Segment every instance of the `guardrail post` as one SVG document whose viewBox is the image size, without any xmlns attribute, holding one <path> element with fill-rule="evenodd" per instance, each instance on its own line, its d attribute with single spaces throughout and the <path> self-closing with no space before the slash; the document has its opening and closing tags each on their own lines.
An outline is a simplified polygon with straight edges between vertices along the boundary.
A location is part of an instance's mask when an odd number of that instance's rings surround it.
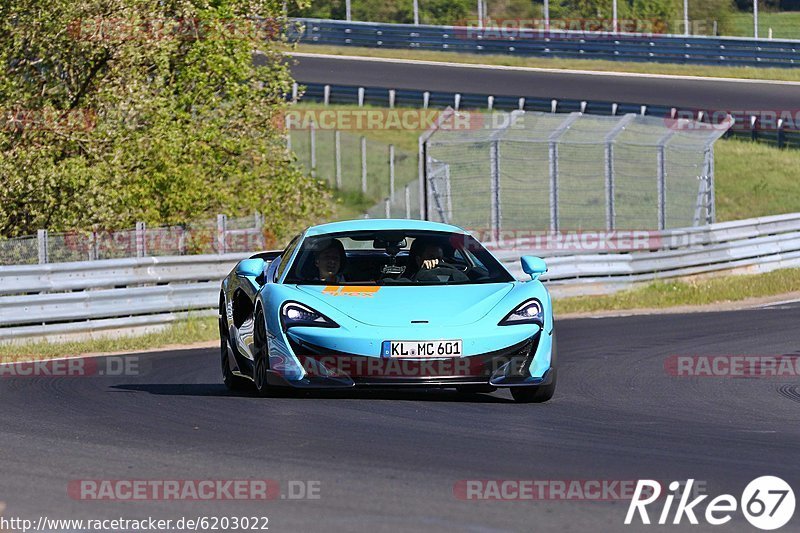
<svg viewBox="0 0 800 533">
<path fill-rule="evenodd" d="M 44 264 L 48 263 L 48 231 L 44 229 L 38 229 L 37 232 L 38 258 L 38 264 Z"/>
<path fill-rule="evenodd" d="M 487 99 L 487 109 L 490 111 L 492 111 L 494 103 L 494 97 L 492 96 L 488 96 Z"/>
<path fill-rule="evenodd" d="M 297 82 L 294 82 L 292 86 L 292 102 L 295 103 L 298 101 L 299 85 Z"/>
<path fill-rule="evenodd" d="M 391 218 L 391 203 L 389 198 L 384 199 L 385 214 L 385 218 Z"/>
<path fill-rule="evenodd" d="M 335 181 L 337 189 L 342 189 L 342 177 L 341 154 L 341 135 L 339 130 L 335 130 L 334 134 L 335 156 Z"/>
<path fill-rule="evenodd" d="M 423 108 L 426 109 L 429 107 L 430 92 L 426 91 L 424 92 L 423 93 Z"/>
<path fill-rule="evenodd" d="M 140 258 L 146 256 L 146 226 L 144 222 L 137 222 L 135 231 L 136 253 L 136 257 Z"/>
<path fill-rule="evenodd" d="M 778 120 L 776 132 L 776 140 L 778 148 L 784 148 L 784 131 L 783 127 L 784 123 L 782 118 Z"/>
<path fill-rule="evenodd" d="M 366 137 L 362 135 L 360 139 L 361 147 L 361 185 L 362 193 L 367 194 L 367 158 Z"/>
<path fill-rule="evenodd" d="M 405 215 L 407 219 L 411 219 L 410 193 L 410 186 L 406 184 L 405 189 Z"/>
<path fill-rule="evenodd" d="M 518 109 L 520 110 L 524 110 L 525 100 L 525 98 L 524 97 L 520 97 L 518 103 Z"/>
<path fill-rule="evenodd" d="M 222 254 L 226 253 L 226 239 L 225 239 L 227 220 L 227 216 L 223 214 L 217 214 L 217 250 L 218 254 Z"/>
<path fill-rule="evenodd" d="M 393 109 L 395 106 L 396 92 L 394 89 L 390 89 L 389 92 L 389 107 Z"/>
<path fill-rule="evenodd" d="M 365 91 L 364 87 L 359 87 L 358 90 L 358 105 L 359 107 L 363 107 L 364 103 L 364 99 Z"/>
<path fill-rule="evenodd" d="M 323 90 L 323 102 L 325 106 L 328 106 L 330 102 L 330 88 L 331 88 L 329 84 L 325 84 Z"/>
<path fill-rule="evenodd" d="M 391 201 L 394 201 L 395 195 L 395 149 L 393 144 L 389 144 L 389 197 Z"/>
<path fill-rule="evenodd" d="M 456 93 L 454 97 L 454 108 L 457 112 L 459 110 L 461 99 L 461 95 L 460 93 Z"/>
</svg>

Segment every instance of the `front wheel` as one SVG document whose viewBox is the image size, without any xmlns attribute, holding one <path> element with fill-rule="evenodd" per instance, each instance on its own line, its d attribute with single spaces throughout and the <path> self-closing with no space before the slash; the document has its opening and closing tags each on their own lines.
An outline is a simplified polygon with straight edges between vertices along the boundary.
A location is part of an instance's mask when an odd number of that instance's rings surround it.
<svg viewBox="0 0 800 533">
<path fill-rule="evenodd" d="M 254 356 L 255 360 L 254 369 L 254 380 L 257 392 L 261 396 L 269 396 L 268 378 L 269 366 L 269 358 L 267 342 L 266 325 L 262 311 L 259 309 L 256 313 L 254 319 Z"/>
<path fill-rule="evenodd" d="M 548 385 L 536 386 L 512 387 L 511 392 L 513 399 L 518 403 L 542 403 L 551 399 L 556 389 L 557 373 L 555 367 L 552 371 L 552 380 Z"/>
<path fill-rule="evenodd" d="M 239 391 L 247 389 L 250 385 L 247 379 L 236 375 L 231 371 L 229 360 L 229 355 L 227 347 L 227 339 L 223 338 L 221 341 L 221 362 L 223 382 L 228 389 L 232 391 Z"/>
</svg>

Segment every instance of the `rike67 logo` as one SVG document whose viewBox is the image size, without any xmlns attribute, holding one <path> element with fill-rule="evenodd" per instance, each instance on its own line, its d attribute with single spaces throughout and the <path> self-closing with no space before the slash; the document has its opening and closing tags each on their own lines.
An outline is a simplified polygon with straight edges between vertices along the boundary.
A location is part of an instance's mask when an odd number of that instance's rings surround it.
<svg viewBox="0 0 800 533">
<path fill-rule="evenodd" d="M 698 524 L 698 513 L 710 525 L 721 525 L 730 521 L 739 507 L 748 522 L 755 527 L 762 530 L 775 530 L 787 524 L 792 518 L 795 508 L 795 495 L 790 485 L 780 478 L 772 476 L 763 476 L 753 480 L 747 485 L 738 501 L 733 495 L 723 494 L 715 497 L 706 503 L 704 514 L 700 512 L 701 504 L 709 495 L 700 495 L 690 501 L 694 480 L 690 479 L 684 484 L 677 481 L 671 482 L 668 487 L 669 491 L 663 499 L 663 506 L 657 517 L 657 524 L 680 524 L 684 516 L 693 526 Z M 637 515 L 643 524 L 652 524 L 647 508 L 662 497 L 662 488 L 660 482 L 653 480 L 639 480 L 629 507 L 624 524 L 629 525 L 633 523 Z M 672 506 L 676 498 L 678 502 L 673 513 Z"/>
</svg>

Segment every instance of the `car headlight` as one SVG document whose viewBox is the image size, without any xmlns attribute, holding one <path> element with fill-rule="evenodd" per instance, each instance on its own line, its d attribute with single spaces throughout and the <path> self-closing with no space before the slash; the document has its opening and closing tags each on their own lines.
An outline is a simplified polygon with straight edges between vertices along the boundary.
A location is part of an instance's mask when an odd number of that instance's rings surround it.
<svg viewBox="0 0 800 533">
<path fill-rule="evenodd" d="M 541 326 L 544 324 L 544 313 L 542 304 L 536 299 L 530 299 L 521 304 L 500 321 L 498 325 L 502 326 L 520 324 L 537 324 Z"/>
<path fill-rule="evenodd" d="M 294 326 L 317 327 L 326 327 L 333 328 L 340 326 L 321 313 L 305 305 L 295 302 L 285 302 L 281 308 L 281 323 L 284 330 Z"/>
</svg>

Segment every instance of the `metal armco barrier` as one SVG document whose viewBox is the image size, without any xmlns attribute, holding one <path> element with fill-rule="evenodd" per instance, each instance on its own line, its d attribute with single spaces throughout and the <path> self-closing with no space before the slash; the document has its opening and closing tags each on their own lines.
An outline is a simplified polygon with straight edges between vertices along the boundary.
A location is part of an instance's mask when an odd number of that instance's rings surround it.
<svg viewBox="0 0 800 533">
<path fill-rule="evenodd" d="M 223 256 L 165 257 L 0 267 L 0 342 L 19 341 L 71 334 L 93 334 L 169 324 L 188 311 L 203 315 L 214 315 L 218 304 L 219 282 L 237 262 L 250 254 L 228 254 Z M 698 228 L 647 233 L 653 248 L 629 252 L 588 253 L 534 249 L 523 239 L 486 243 L 514 274 L 525 280 L 519 265 L 520 255 L 546 256 L 549 270 L 542 278 L 555 294 L 586 294 L 598 291 L 591 286 L 605 285 L 604 293 L 627 287 L 634 282 L 723 271 L 763 272 L 779 268 L 800 266 L 800 213 L 713 224 Z"/>
<path fill-rule="evenodd" d="M 545 33 L 529 30 L 521 30 L 513 35 L 505 34 L 501 31 L 483 30 L 473 27 L 394 24 L 313 19 L 296 19 L 297 27 L 295 37 L 304 43 L 377 48 L 395 48 L 472 53 L 624 61 L 745 66 L 800 67 L 800 41 L 755 39 L 728 37 L 693 37 L 659 34 L 613 34 L 550 30 Z"/>
</svg>

